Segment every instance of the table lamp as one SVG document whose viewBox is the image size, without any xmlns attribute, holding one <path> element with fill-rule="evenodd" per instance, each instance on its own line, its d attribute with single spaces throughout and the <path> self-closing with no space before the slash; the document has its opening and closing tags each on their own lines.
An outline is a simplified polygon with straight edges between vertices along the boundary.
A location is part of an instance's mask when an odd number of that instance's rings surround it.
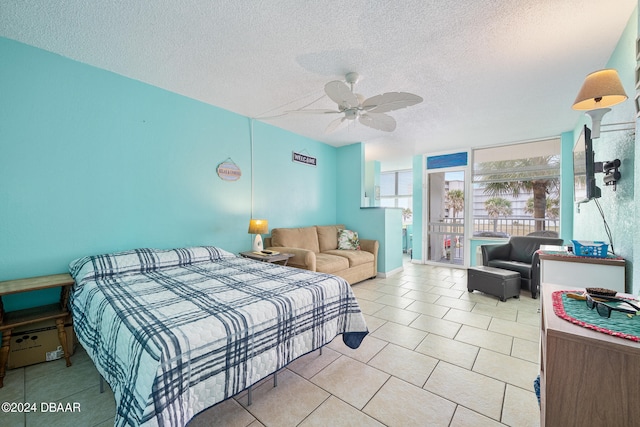
<svg viewBox="0 0 640 427">
<path fill-rule="evenodd" d="M 268 233 L 268 221 L 263 219 L 251 219 L 250 222 L 248 232 L 250 234 L 256 234 L 253 244 L 252 249 L 254 251 L 263 251 L 263 243 L 261 235 Z"/>
</svg>

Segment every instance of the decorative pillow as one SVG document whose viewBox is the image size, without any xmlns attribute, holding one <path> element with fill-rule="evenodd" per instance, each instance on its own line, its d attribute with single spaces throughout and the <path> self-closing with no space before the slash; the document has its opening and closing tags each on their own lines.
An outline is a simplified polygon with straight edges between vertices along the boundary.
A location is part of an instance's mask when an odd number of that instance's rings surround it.
<svg viewBox="0 0 640 427">
<path fill-rule="evenodd" d="M 339 230 L 338 235 L 338 249 L 345 250 L 360 250 L 360 244 L 358 234 L 357 232 L 349 230 Z"/>
</svg>

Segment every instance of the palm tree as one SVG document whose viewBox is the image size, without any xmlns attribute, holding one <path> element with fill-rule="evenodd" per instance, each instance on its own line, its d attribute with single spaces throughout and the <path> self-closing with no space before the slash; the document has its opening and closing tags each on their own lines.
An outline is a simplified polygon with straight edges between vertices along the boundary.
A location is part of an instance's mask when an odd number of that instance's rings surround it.
<svg viewBox="0 0 640 427">
<path fill-rule="evenodd" d="M 546 217 L 552 220 L 557 220 L 559 216 L 559 198 L 546 198 Z M 534 213 L 534 198 L 529 198 L 526 203 L 526 205 L 524 209 L 525 213 L 529 213 L 530 214 Z"/>
<path fill-rule="evenodd" d="M 549 166 L 556 167 L 559 162 L 558 156 L 543 156 L 520 159 L 490 162 L 484 162 L 478 172 L 483 177 L 484 185 L 484 194 L 492 196 L 511 195 L 517 198 L 522 191 L 533 192 L 533 216 L 535 220 L 535 231 L 544 230 L 545 226 L 544 220 L 546 216 L 547 194 L 553 192 L 557 193 L 559 186 L 559 179 L 555 177 L 549 177 Z"/>
<path fill-rule="evenodd" d="M 499 216 L 504 216 L 506 217 L 512 214 L 511 202 L 503 198 L 498 197 L 494 197 L 489 199 L 485 201 L 485 209 L 490 217 L 494 219 L 494 224 L 493 231 L 496 232 L 497 230 L 497 221 Z"/>
<path fill-rule="evenodd" d="M 461 190 L 450 190 L 446 192 L 445 203 L 445 207 L 450 210 L 453 221 L 455 223 L 456 213 L 464 210 L 464 192 Z"/>
</svg>

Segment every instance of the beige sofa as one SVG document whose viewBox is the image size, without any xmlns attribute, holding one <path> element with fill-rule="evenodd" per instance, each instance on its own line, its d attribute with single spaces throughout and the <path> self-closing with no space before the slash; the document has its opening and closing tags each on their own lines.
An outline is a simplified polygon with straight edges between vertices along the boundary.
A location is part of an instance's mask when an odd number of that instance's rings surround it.
<svg viewBox="0 0 640 427">
<path fill-rule="evenodd" d="M 327 226 L 315 226 L 299 228 L 276 228 L 271 231 L 271 237 L 265 238 L 264 248 L 281 252 L 294 254 L 294 257 L 289 260 L 287 265 L 308 270 L 332 274 L 342 277 L 352 284 L 377 276 L 377 259 L 379 244 L 377 240 L 360 239 L 360 250 L 338 250 L 338 230 L 345 229 L 344 225 L 329 225 Z"/>
</svg>

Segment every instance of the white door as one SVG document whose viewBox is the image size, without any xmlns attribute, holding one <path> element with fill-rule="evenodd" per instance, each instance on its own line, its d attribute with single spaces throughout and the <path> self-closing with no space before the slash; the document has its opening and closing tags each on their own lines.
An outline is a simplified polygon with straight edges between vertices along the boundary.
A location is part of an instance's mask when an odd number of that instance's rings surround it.
<svg viewBox="0 0 640 427">
<path fill-rule="evenodd" d="M 445 172 L 441 171 L 427 171 L 427 193 L 425 210 L 427 214 L 427 223 L 425 240 L 426 244 L 426 261 L 430 263 L 465 266 L 464 234 L 465 220 L 465 168 L 458 169 L 449 169 Z"/>
</svg>

